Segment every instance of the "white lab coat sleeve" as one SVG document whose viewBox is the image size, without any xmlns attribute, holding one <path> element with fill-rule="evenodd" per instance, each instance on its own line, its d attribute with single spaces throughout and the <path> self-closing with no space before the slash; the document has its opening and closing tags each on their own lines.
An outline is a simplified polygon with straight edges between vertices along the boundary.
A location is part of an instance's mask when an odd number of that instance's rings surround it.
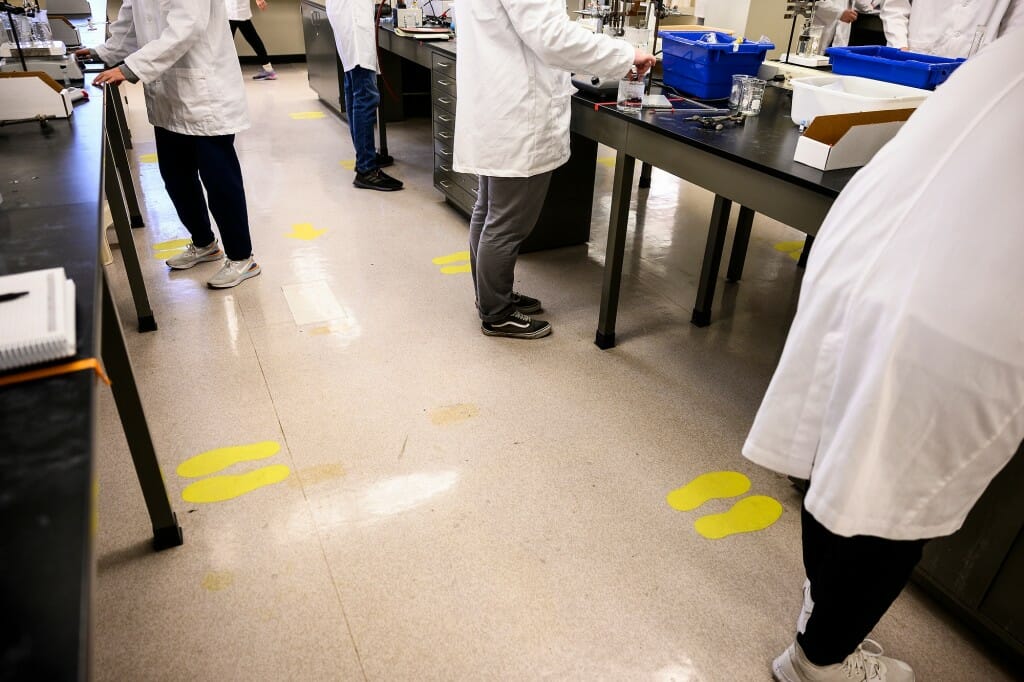
<svg viewBox="0 0 1024 682">
<path fill-rule="evenodd" d="M 125 59 L 125 62 L 144 84 L 156 80 L 168 69 L 178 62 L 187 51 L 205 35 L 211 14 L 210 0 L 165 0 L 167 9 L 166 26 L 156 39 L 148 43 L 132 55 Z M 211 0 L 218 2 L 224 0 Z"/>
<path fill-rule="evenodd" d="M 560 3 L 549 0 L 501 0 L 510 21 L 519 38 L 548 66 L 568 71 L 582 71 L 607 79 L 619 79 L 627 75 L 633 63 L 635 51 L 628 43 L 600 35 L 596 35 L 571 21 Z"/>
<path fill-rule="evenodd" d="M 1019 0 L 1011 0 L 1000 25 L 999 36 L 1005 35 L 1013 30 L 1024 27 L 1024 3 Z"/>
<path fill-rule="evenodd" d="M 909 0 L 883 0 L 879 14 L 881 19 L 888 46 L 902 49 L 908 47 L 908 41 L 909 23 L 911 11 L 911 5 Z"/>
<path fill-rule="evenodd" d="M 97 55 L 107 65 L 117 64 L 138 49 L 138 43 L 136 35 L 132 5 L 132 0 L 123 0 L 117 19 L 109 26 L 110 36 L 105 43 L 95 48 Z"/>
</svg>

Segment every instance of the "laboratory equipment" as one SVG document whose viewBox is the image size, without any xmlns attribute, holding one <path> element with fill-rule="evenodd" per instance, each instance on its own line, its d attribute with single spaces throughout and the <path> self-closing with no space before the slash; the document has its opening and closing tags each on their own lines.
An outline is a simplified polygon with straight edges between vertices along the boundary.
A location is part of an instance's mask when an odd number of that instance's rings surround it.
<svg viewBox="0 0 1024 682">
<path fill-rule="evenodd" d="M 823 27 L 812 22 L 818 0 L 791 0 L 787 2 L 785 18 L 791 20 L 790 34 L 786 53 L 778 59 L 787 64 L 796 64 L 808 67 L 816 68 L 829 65 L 829 58 L 822 54 L 821 40 L 823 31 Z M 793 39 L 796 32 L 797 21 L 803 17 L 803 24 L 798 39 L 797 53 L 793 53 Z"/>
<path fill-rule="evenodd" d="M 81 81 L 84 76 L 77 62 L 69 56 L 67 47 L 62 41 L 52 40 L 52 29 L 46 11 L 28 3 L 22 8 L 0 1 L 0 27 L 0 73 L 9 73 L 19 70 L 26 72 L 43 72 L 54 80 L 68 86 L 73 81 Z"/>
<path fill-rule="evenodd" d="M 635 66 L 627 76 L 619 81 L 618 88 L 618 93 L 616 101 L 618 110 L 629 113 L 639 113 L 642 111 L 645 87 L 645 79 L 639 78 Z"/>
<path fill-rule="evenodd" d="M 742 74 L 735 74 L 732 79 L 732 86 L 729 98 L 729 109 L 733 111 L 737 111 L 739 110 L 743 95 L 743 81 L 753 76 Z"/>
<path fill-rule="evenodd" d="M 826 75 L 792 80 L 793 92 L 791 116 L 794 123 L 805 126 L 811 123 L 816 116 L 823 115 L 899 109 L 914 109 L 928 98 L 930 91 L 853 76 Z"/>
<path fill-rule="evenodd" d="M 771 42 L 755 42 L 736 38 L 724 32 L 713 32 L 716 42 L 712 43 L 704 39 L 708 31 L 662 31 L 664 84 L 680 91 L 702 99 L 720 99 L 730 97 L 732 78 L 735 74 L 756 75 L 768 51 L 775 48 Z"/>
<path fill-rule="evenodd" d="M 755 77 L 749 77 L 744 79 L 740 83 L 740 89 L 738 107 L 738 112 L 747 116 L 755 116 L 760 114 L 766 81 Z"/>
<path fill-rule="evenodd" d="M 962 58 L 952 58 L 911 52 L 883 46 L 830 47 L 827 51 L 833 62 L 833 73 L 840 75 L 859 76 L 917 88 L 932 90 L 943 82 L 966 60 Z"/>
</svg>

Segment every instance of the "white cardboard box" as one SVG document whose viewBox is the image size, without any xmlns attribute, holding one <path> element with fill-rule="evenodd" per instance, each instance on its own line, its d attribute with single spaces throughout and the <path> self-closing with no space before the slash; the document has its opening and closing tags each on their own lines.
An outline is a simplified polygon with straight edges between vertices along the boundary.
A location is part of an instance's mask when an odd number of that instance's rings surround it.
<svg viewBox="0 0 1024 682">
<path fill-rule="evenodd" d="M 864 166 L 895 135 L 914 111 L 914 109 L 892 110 L 839 114 L 817 116 L 798 141 L 794 157 L 796 161 L 825 171 Z"/>
</svg>

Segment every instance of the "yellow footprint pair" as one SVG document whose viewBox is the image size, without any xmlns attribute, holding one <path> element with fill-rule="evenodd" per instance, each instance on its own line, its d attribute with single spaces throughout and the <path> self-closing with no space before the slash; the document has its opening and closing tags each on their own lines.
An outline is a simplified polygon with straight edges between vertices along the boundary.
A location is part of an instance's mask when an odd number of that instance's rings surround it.
<svg viewBox="0 0 1024 682">
<path fill-rule="evenodd" d="M 754 495 L 740 500 L 727 512 L 699 517 L 694 524 L 696 531 L 702 536 L 709 539 L 721 539 L 735 534 L 753 532 L 768 528 L 779 519 L 783 511 L 782 505 L 773 498 L 761 495 Z M 751 488 L 751 482 L 746 476 L 737 472 L 721 471 L 704 474 L 680 488 L 668 493 L 666 500 L 671 507 L 679 511 L 691 511 L 714 499 L 723 499 L 741 496 Z"/>
<path fill-rule="evenodd" d="M 280 451 L 279 442 L 265 441 L 247 445 L 221 448 L 201 453 L 181 463 L 177 469 L 178 475 L 187 478 L 208 477 L 191 484 L 182 491 L 182 497 L 185 501 L 195 503 L 208 503 L 224 501 L 246 494 L 262 487 L 283 481 L 290 475 L 290 468 L 284 465 L 269 465 L 242 474 L 211 476 L 238 463 L 269 458 Z"/>
<path fill-rule="evenodd" d="M 441 273 L 449 275 L 454 274 L 467 273 L 471 272 L 470 251 L 459 251 L 432 259 L 432 263 L 443 267 L 440 268 Z"/>
</svg>

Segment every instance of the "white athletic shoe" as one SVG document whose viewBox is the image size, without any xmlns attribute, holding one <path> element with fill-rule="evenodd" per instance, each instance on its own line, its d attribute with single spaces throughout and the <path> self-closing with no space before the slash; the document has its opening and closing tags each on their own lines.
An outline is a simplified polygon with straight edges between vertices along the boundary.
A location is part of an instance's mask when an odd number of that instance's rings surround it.
<svg viewBox="0 0 1024 682">
<path fill-rule="evenodd" d="M 912 669 L 905 662 L 882 656 L 884 650 L 875 640 L 866 639 L 843 663 L 827 666 L 816 666 L 808 660 L 799 644 L 795 642 L 773 662 L 772 668 L 774 679 L 778 682 L 914 682 L 916 678 Z"/>
<path fill-rule="evenodd" d="M 811 594 L 810 586 L 811 584 L 809 579 L 805 579 L 803 590 L 803 602 L 802 609 L 797 622 L 797 632 L 801 634 L 805 632 L 806 626 L 813 612 L 814 604 Z"/>
<path fill-rule="evenodd" d="M 225 259 L 223 266 L 207 283 L 209 287 L 218 289 L 234 287 L 249 278 L 259 275 L 261 271 L 260 267 L 251 256 L 245 260 L 235 261 Z"/>
<path fill-rule="evenodd" d="M 179 270 L 191 268 L 200 263 L 220 260 L 224 255 L 216 239 L 212 243 L 205 247 L 198 248 L 193 244 L 188 244 L 183 252 L 169 258 L 166 263 L 170 268 Z"/>
</svg>

